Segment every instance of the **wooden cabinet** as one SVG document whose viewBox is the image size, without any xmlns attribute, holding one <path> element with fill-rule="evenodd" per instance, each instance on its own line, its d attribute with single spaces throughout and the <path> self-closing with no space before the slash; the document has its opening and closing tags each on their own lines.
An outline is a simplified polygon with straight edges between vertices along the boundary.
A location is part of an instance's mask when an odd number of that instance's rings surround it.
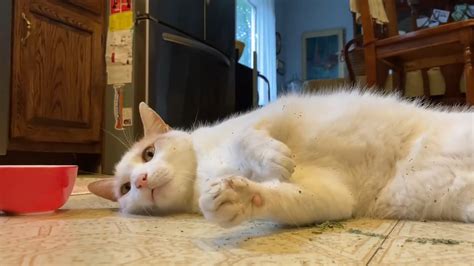
<svg viewBox="0 0 474 266">
<path fill-rule="evenodd" d="M 88 0 L 14 0 L 12 71 L 10 148 L 24 150 L 32 149 L 41 151 L 100 152 L 100 147 L 103 105 L 103 97 L 105 85 L 105 65 L 104 61 L 105 41 L 104 14 L 106 1 Z"/>
</svg>

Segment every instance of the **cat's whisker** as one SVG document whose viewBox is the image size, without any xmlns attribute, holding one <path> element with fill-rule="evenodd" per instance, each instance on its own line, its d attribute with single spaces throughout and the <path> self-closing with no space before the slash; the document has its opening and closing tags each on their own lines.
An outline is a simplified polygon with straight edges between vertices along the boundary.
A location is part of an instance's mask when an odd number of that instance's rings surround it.
<svg viewBox="0 0 474 266">
<path fill-rule="evenodd" d="M 134 133 L 133 133 L 134 131 L 130 128 L 131 129 L 126 132 L 128 136 L 128 140 L 130 144 L 130 146 L 134 146 L 133 145 L 136 141 L 134 137 Z"/>
<path fill-rule="evenodd" d="M 103 128 L 102 129 L 103 131 L 108 134 L 114 138 L 120 143 L 127 149 L 128 149 L 132 146 L 127 146 L 127 144 L 117 136 L 115 135 L 111 132 Z"/>
<path fill-rule="evenodd" d="M 197 174 L 195 172 L 187 171 L 181 171 L 183 172 L 179 172 L 186 176 L 194 176 Z"/>
<path fill-rule="evenodd" d="M 182 178 L 190 181 L 194 181 L 195 179 L 195 178 L 183 176 Z"/>
<path fill-rule="evenodd" d="M 126 127 L 121 130 L 122 131 L 122 135 L 123 135 L 126 142 L 129 146 L 132 146 L 133 143 L 131 142 L 129 134 L 128 134 L 129 132 L 128 127 L 127 129 Z"/>
<path fill-rule="evenodd" d="M 149 210 L 148 212 L 148 207 L 143 206 L 142 208 L 145 213 L 149 216 L 150 216 L 150 217 L 154 215 L 150 214 Z"/>
<path fill-rule="evenodd" d="M 196 181 L 196 177 L 194 173 L 193 175 L 188 177 L 183 177 L 189 181 L 194 182 Z"/>
<path fill-rule="evenodd" d="M 132 145 L 129 134 L 128 133 L 126 128 L 125 127 L 122 131 L 122 133 L 124 136 L 125 140 L 130 147 L 132 146 Z"/>
<path fill-rule="evenodd" d="M 138 134 L 134 134 L 134 135 L 133 139 L 135 143 L 136 142 L 143 136 L 141 136 Z"/>
<path fill-rule="evenodd" d="M 198 109 L 196 113 L 194 121 L 191 128 L 195 128 L 198 116 L 199 112 L 199 106 Z"/>
<path fill-rule="evenodd" d="M 181 171 L 180 174 L 183 179 L 188 179 L 186 180 L 192 181 L 194 182 L 196 178 L 196 174 L 195 172 L 187 171 Z"/>
<path fill-rule="evenodd" d="M 130 146 L 130 142 L 128 140 L 127 133 L 126 135 L 126 131 L 127 130 L 123 129 L 121 131 L 123 138 L 124 142 L 128 145 L 126 146 Z"/>
</svg>

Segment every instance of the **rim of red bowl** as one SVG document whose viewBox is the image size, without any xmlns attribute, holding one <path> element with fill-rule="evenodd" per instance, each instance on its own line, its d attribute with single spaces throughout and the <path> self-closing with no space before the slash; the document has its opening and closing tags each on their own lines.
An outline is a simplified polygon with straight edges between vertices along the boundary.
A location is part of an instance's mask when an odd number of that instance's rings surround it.
<svg viewBox="0 0 474 266">
<path fill-rule="evenodd" d="M 65 168 L 78 167 L 77 165 L 0 165 L 0 168 Z"/>
</svg>

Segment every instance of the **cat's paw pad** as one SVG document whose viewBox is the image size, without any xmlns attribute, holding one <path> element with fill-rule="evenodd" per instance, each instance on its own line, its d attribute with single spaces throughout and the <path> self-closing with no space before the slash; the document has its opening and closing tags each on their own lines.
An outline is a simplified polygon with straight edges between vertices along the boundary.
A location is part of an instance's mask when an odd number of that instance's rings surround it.
<svg viewBox="0 0 474 266">
<path fill-rule="evenodd" d="M 224 227 L 229 227 L 237 225 L 250 218 L 253 206 L 259 206 L 262 202 L 260 195 L 256 190 L 253 182 L 245 178 L 233 176 L 221 180 L 210 185 L 207 191 L 200 197 L 199 204 L 204 217 L 208 220 L 215 222 Z"/>
</svg>

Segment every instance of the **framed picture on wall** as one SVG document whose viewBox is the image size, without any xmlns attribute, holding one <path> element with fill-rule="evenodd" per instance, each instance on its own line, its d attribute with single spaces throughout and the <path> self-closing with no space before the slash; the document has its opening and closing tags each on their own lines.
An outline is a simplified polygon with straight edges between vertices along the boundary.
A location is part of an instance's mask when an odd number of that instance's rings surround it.
<svg viewBox="0 0 474 266">
<path fill-rule="evenodd" d="M 344 29 L 342 28 L 304 33 L 302 37 L 302 71 L 304 80 L 327 79 L 344 78 L 344 63 L 341 59 L 341 55 L 344 43 Z"/>
</svg>

